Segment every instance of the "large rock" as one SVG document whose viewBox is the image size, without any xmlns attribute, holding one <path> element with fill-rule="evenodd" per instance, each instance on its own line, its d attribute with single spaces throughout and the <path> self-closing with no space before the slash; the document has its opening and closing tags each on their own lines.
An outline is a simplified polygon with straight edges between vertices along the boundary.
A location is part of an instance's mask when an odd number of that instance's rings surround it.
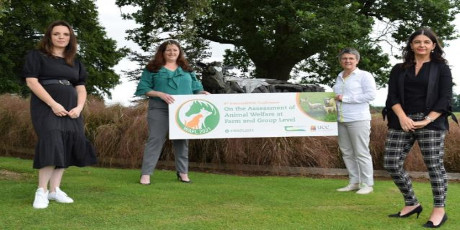
<svg viewBox="0 0 460 230">
<path fill-rule="evenodd" d="M 306 85 L 302 84 L 293 84 L 286 81 L 270 79 L 246 78 L 233 77 L 229 76 L 224 76 L 219 62 L 207 63 L 209 64 L 202 63 L 198 63 L 198 65 L 202 70 L 202 83 L 205 90 L 211 93 L 217 94 L 246 93 L 268 93 L 291 92 L 325 92 L 324 88 L 315 84 L 310 84 Z"/>
</svg>

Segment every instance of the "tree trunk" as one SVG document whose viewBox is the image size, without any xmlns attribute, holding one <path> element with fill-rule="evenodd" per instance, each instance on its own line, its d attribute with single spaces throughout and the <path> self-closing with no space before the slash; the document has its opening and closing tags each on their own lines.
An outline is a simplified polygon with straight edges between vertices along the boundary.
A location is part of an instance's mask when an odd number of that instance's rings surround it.
<svg viewBox="0 0 460 230">
<path fill-rule="evenodd" d="M 290 73 L 293 68 L 300 60 L 286 59 L 288 58 L 280 57 L 278 58 L 272 58 L 261 60 L 262 61 L 253 60 L 256 68 L 256 78 L 276 79 L 286 81 L 291 78 Z"/>
</svg>

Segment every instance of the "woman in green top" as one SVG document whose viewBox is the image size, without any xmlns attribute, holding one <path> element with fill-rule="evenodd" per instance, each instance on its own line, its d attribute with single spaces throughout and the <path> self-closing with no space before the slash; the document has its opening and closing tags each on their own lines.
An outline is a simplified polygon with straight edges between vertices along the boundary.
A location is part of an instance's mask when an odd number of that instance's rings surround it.
<svg viewBox="0 0 460 230">
<path fill-rule="evenodd" d="M 157 163 L 163 147 L 169 127 L 168 105 L 174 102 L 174 95 L 203 94 L 210 94 L 203 90 L 203 86 L 197 79 L 195 74 L 184 57 L 184 53 L 177 41 L 169 40 L 160 45 L 153 59 L 148 63 L 141 76 L 135 95 L 140 96 L 144 95 L 149 97 L 149 103 L 147 119 L 148 119 L 149 136 L 144 151 L 140 182 L 142 185 L 150 185 L 150 177 Z M 177 177 L 179 181 L 187 183 L 191 182 L 188 176 L 188 140 L 172 140 L 175 152 L 175 162 L 177 173 Z"/>
</svg>

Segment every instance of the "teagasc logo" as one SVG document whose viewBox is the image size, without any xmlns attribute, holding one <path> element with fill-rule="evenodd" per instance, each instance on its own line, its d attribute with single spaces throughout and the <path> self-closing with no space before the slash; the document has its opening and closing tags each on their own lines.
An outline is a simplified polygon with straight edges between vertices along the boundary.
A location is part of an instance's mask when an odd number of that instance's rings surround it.
<svg viewBox="0 0 460 230">
<path fill-rule="evenodd" d="M 186 102 L 179 107 L 176 112 L 176 121 L 179 127 L 184 131 L 191 134 L 195 134 L 200 135 L 205 134 L 210 132 L 216 128 L 219 122 L 220 117 L 219 112 L 216 106 L 209 102 L 204 100 L 197 99 L 195 100 L 191 100 Z"/>
</svg>

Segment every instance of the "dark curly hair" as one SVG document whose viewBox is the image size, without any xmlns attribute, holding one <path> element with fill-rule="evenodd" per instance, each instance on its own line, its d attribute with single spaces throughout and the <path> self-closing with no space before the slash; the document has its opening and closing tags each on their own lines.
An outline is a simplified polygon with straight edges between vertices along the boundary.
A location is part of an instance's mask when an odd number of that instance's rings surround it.
<svg viewBox="0 0 460 230">
<path fill-rule="evenodd" d="M 175 62 L 185 71 L 192 72 L 193 70 L 185 58 L 184 52 L 180 45 L 177 41 L 172 40 L 168 40 L 168 41 L 163 42 L 158 48 L 153 58 L 148 63 L 146 67 L 150 72 L 158 72 L 166 63 L 165 59 L 164 58 L 164 52 L 165 52 L 168 45 L 174 45 L 178 47 L 180 52 L 178 58 Z"/>
<path fill-rule="evenodd" d="M 407 44 L 403 51 L 403 56 L 404 62 L 402 66 L 404 68 L 409 68 L 415 65 L 415 54 L 411 47 L 411 44 L 414 39 L 419 35 L 424 35 L 428 37 L 435 45 L 435 47 L 433 51 L 432 51 L 430 55 L 431 61 L 437 62 L 440 63 L 446 63 L 447 65 L 447 60 L 442 56 L 444 56 L 444 52 L 442 48 L 442 45 L 437 36 L 430 28 L 420 28 L 410 35 L 409 40 L 408 38 Z"/>
</svg>

